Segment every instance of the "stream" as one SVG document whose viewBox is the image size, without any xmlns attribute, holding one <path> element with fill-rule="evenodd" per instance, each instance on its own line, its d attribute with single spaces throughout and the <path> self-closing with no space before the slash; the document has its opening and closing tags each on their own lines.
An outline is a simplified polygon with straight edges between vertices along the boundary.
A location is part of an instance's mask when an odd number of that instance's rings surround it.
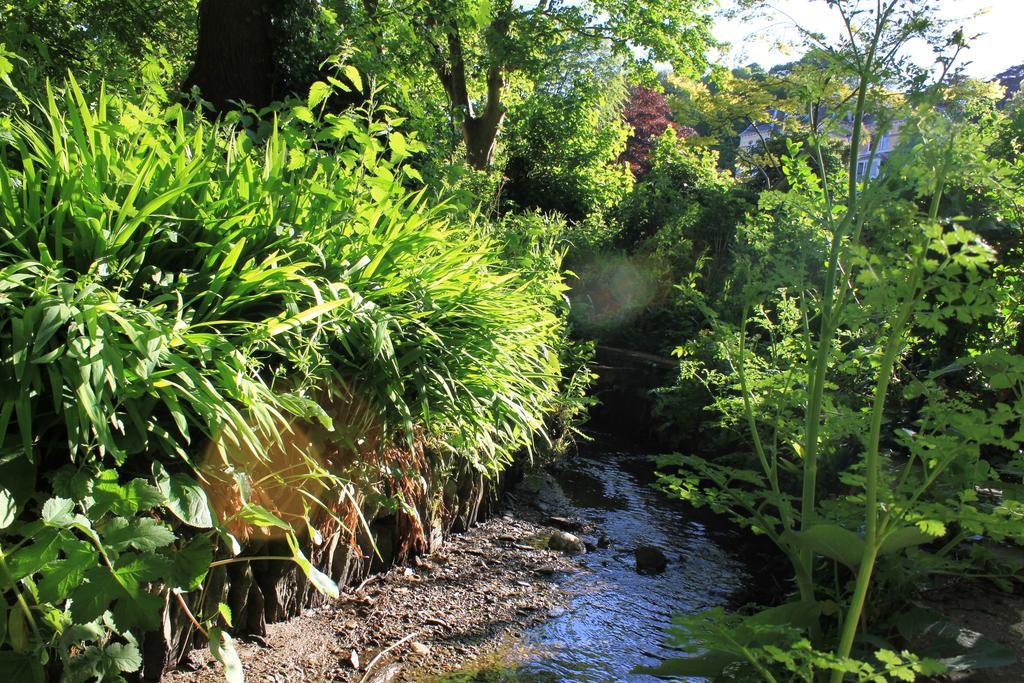
<svg viewBox="0 0 1024 683">
<path fill-rule="evenodd" d="M 564 612 L 556 609 L 553 618 L 527 631 L 515 647 L 517 664 L 506 680 L 549 683 L 566 682 L 656 681 L 660 679 L 631 673 L 636 666 L 651 666 L 674 653 L 663 645 L 665 630 L 674 614 L 695 612 L 728 603 L 730 596 L 751 583 L 750 570 L 740 559 L 741 534 L 715 519 L 668 498 L 649 486 L 654 479 L 651 460 L 642 454 L 607 452 L 573 459 L 566 470 L 557 477 L 571 504 L 567 516 L 581 519 L 612 540 L 611 546 L 581 555 L 583 570 L 560 578 L 569 597 Z M 633 549 L 643 544 L 660 547 L 670 560 L 666 570 L 658 575 L 638 574 Z"/>
</svg>

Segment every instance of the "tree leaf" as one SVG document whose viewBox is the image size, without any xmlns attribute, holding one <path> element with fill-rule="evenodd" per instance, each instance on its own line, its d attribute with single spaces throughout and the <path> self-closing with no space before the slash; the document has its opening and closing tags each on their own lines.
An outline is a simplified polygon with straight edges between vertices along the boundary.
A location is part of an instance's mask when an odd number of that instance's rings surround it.
<svg viewBox="0 0 1024 683">
<path fill-rule="evenodd" d="M 49 528 L 42 531 L 36 535 L 32 544 L 20 548 L 7 558 L 8 570 L 12 580 L 16 581 L 41 571 L 44 567 L 58 558 L 59 552 L 59 532 L 55 529 Z"/>
<path fill-rule="evenodd" d="M 295 106 L 292 110 L 293 115 L 300 121 L 309 124 L 315 123 L 315 116 L 309 108 L 305 106 Z"/>
<path fill-rule="evenodd" d="M 743 623 L 747 625 L 787 625 L 802 629 L 809 629 L 816 623 L 821 613 L 821 606 L 817 601 L 808 600 L 792 602 L 763 610 L 745 619 Z"/>
<path fill-rule="evenodd" d="M 111 611 L 116 630 L 120 632 L 126 632 L 130 630 L 146 632 L 156 630 L 160 628 L 162 610 L 164 605 L 164 599 L 158 595 L 141 590 L 137 595 L 122 597 L 115 603 Z"/>
<path fill-rule="evenodd" d="M 71 614 L 75 622 L 82 624 L 90 622 L 100 617 L 111 605 L 114 600 L 126 593 L 106 567 L 94 567 L 86 572 L 84 581 L 71 592 Z"/>
<path fill-rule="evenodd" d="M 245 506 L 237 515 L 239 519 L 253 525 L 263 527 L 275 527 L 290 531 L 293 529 L 290 525 L 262 506 L 250 503 Z"/>
<path fill-rule="evenodd" d="M 394 131 L 389 136 L 389 144 L 396 155 L 401 158 L 408 155 L 408 149 L 406 143 L 405 136 L 399 131 Z"/>
<path fill-rule="evenodd" d="M 150 554 L 124 553 L 114 564 L 114 575 L 117 581 L 129 595 L 135 597 L 143 593 L 142 584 L 156 580 L 169 570 L 171 563 L 169 559 L 161 556 Z"/>
<path fill-rule="evenodd" d="M 40 598 L 46 602 L 57 603 L 62 601 L 69 597 L 72 591 L 81 584 L 85 577 L 86 571 L 96 566 L 98 561 L 98 553 L 90 543 L 76 539 L 62 543 L 61 548 L 65 558 L 50 564 L 39 584 L 39 590 Z"/>
<path fill-rule="evenodd" d="M 27 652 L 30 648 L 30 643 L 28 626 L 25 617 L 25 615 L 21 609 L 13 609 L 8 612 L 8 621 L 7 625 L 8 639 L 12 648 L 16 652 Z"/>
<path fill-rule="evenodd" d="M 307 577 L 312 585 L 320 592 L 333 598 L 338 598 L 340 594 L 337 584 L 328 576 L 314 566 L 305 556 L 299 547 L 296 539 L 290 534 L 287 539 L 293 554 L 293 559 L 299 566 Z"/>
<path fill-rule="evenodd" d="M 9 681 L 17 681 L 21 683 L 44 683 L 44 673 L 42 665 L 37 656 L 33 654 L 24 654 L 11 651 L 0 651 L 0 672 L 3 672 L 5 679 Z"/>
<path fill-rule="evenodd" d="M 232 621 L 232 616 L 231 611 L 229 606 L 222 602 L 218 604 L 218 611 L 221 617 L 229 628 L 233 626 Z"/>
<path fill-rule="evenodd" d="M 164 501 L 164 497 L 158 488 L 140 478 L 136 478 L 129 482 L 123 489 L 123 496 L 121 500 L 115 501 L 111 509 L 116 514 L 124 516 L 130 516 L 153 509 Z"/>
</svg>

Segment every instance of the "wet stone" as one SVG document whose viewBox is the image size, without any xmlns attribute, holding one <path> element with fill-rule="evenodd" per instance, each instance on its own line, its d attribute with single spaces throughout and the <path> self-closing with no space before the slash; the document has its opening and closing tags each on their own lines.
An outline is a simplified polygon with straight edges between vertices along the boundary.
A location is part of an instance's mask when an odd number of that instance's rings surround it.
<svg viewBox="0 0 1024 683">
<path fill-rule="evenodd" d="M 636 548 L 634 552 L 636 561 L 636 569 L 638 573 L 645 574 L 654 574 L 663 572 L 668 564 L 668 558 L 661 549 L 655 546 L 643 545 Z"/>
<path fill-rule="evenodd" d="M 586 552 L 586 548 L 584 543 L 580 538 L 569 532 L 558 530 L 553 533 L 547 542 L 550 549 L 571 553 L 579 553 Z"/>
</svg>

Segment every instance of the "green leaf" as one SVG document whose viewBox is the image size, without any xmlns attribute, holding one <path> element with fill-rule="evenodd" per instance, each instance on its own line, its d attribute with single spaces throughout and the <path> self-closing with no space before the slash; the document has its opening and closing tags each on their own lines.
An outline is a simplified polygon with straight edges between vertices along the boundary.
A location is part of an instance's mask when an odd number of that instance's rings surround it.
<svg viewBox="0 0 1024 683">
<path fill-rule="evenodd" d="M 207 535 L 201 535 L 190 540 L 184 547 L 174 550 L 171 554 L 172 563 L 169 571 L 168 580 L 173 587 L 188 591 L 198 588 L 207 574 L 212 560 L 212 549 L 210 539 Z"/>
<path fill-rule="evenodd" d="M 218 611 L 221 617 L 229 628 L 233 626 L 232 621 L 232 616 L 231 611 L 229 606 L 224 603 L 218 603 Z"/>
<path fill-rule="evenodd" d="M 66 558 L 55 562 L 50 565 L 40 582 L 39 589 L 40 598 L 44 601 L 54 603 L 61 602 L 70 596 L 73 590 L 83 582 L 86 572 L 97 565 L 99 557 L 97 552 L 90 543 L 75 539 L 62 544 L 61 550 Z"/>
<path fill-rule="evenodd" d="M 135 597 L 144 593 L 142 584 L 153 581 L 163 576 L 170 568 L 171 562 L 168 558 L 151 554 L 125 553 L 114 564 L 114 575 L 117 581 L 129 595 Z"/>
<path fill-rule="evenodd" d="M 821 606 L 817 601 L 807 600 L 787 603 L 763 610 L 745 619 L 743 623 L 747 625 L 787 625 L 806 630 L 815 625 L 821 614 Z"/>
<path fill-rule="evenodd" d="M 492 12 L 492 6 L 490 0 L 477 0 L 470 6 L 470 12 L 475 24 L 478 29 L 483 28 L 489 22 Z"/>
<path fill-rule="evenodd" d="M 97 520 L 108 511 L 121 516 L 129 517 L 141 512 L 147 511 L 161 504 L 164 500 L 163 494 L 154 486 L 139 478 L 134 479 L 124 486 L 118 484 L 118 476 L 116 470 L 106 470 L 98 474 L 93 487 L 94 506 L 89 510 L 89 515 L 93 520 Z"/>
<path fill-rule="evenodd" d="M 171 512 L 183 522 L 193 527 L 202 528 L 212 528 L 214 524 L 214 516 L 206 493 L 196 480 L 185 474 L 178 473 L 168 475 L 165 471 L 155 472 L 157 486 L 164 498 L 165 504 Z"/>
<path fill-rule="evenodd" d="M 315 121 L 315 116 L 309 108 L 305 106 L 297 106 L 292 109 L 293 115 L 300 121 L 309 124 L 313 124 Z"/>
<path fill-rule="evenodd" d="M 138 670 L 142 664 L 142 658 L 136 643 L 116 643 L 108 645 L 103 651 L 104 658 L 110 663 L 111 667 L 121 672 L 132 672 Z"/>
<path fill-rule="evenodd" d="M 320 592 L 333 598 L 338 598 L 340 594 L 337 584 L 328 576 L 312 565 L 299 548 L 297 540 L 290 534 L 287 539 L 293 555 L 293 559 L 303 571 L 313 586 Z"/>
<path fill-rule="evenodd" d="M 404 135 L 398 131 L 393 131 L 389 137 L 389 143 L 392 149 L 398 157 L 404 157 L 408 155 L 408 149 Z"/>
<path fill-rule="evenodd" d="M 97 520 L 112 509 L 114 505 L 120 502 L 125 498 L 126 492 L 119 482 L 117 470 L 107 469 L 97 473 L 94 480 L 92 493 L 93 503 L 88 512 L 91 519 Z"/>
<path fill-rule="evenodd" d="M 37 466 L 26 457 L 15 457 L 0 464 L 0 480 L 11 495 L 18 507 L 22 508 L 36 496 Z"/>
<path fill-rule="evenodd" d="M 5 680 L 21 683 L 44 683 L 44 672 L 42 664 L 36 654 L 24 654 L 11 651 L 0 651 L 0 670 L 3 674 Z"/>
<path fill-rule="evenodd" d="M 106 567 L 94 567 L 86 572 L 84 581 L 71 592 L 71 614 L 75 622 L 86 623 L 93 621 L 101 616 L 109 608 L 114 600 L 125 594 L 124 590 L 114 578 Z"/>
<path fill-rule="evenodd" d="M 73 514 L 74 502 L 69 499 L 63 498 L 51 498 L 44 503 L 42 511 L 42 521 L 49 526 L 58 527 L 65 527 L 70 526 L 73 521 Z"/>
<path fill-rule="evenodd" d="M 225 679 L 229 683 L 244 683 L 244 674 L 240 658 L 235 648 L 232 638 L 219 627 L 210 628 L 209 636 L 210 642 L 210 651 L 214 658 L 224 666 Z"/>
<path fill-rule="evenodd" d="M 902 527 L 889 534 L 883 542 L 879 550 L 879 555 L 894 553 L 906 548 L 930 542 L 935 540 L 935 536 L 926 533 L 916 526 L 911 527 Z"/>
<path fill-rule="evenodd" d="M 58 558 L 59 552 L 59 532 L 55 529 L 50 528 L 42 531 L 35 535 L 33 543 L 19 549 L 7 557 L 8 570 L 12 580 L 16 581 L 41 571 L 44 567 Z"/>
<path fill-rule="evenodd" d="M 28 626 L 24 612 L 20 609 L 9 610 L 7 627 L 8 639 L 13 650 L 17 652 L 26 652 L 30 649 L 31 645 Z"/>
<path fill-rule="evenodd" d="M 943 522 L 936 520 L 920 520 L 916 522 L 917 528 L 934 538 L 936 538 L 946 535 L 946 528 Z"/>
<path fill-rule="evenodd" d="M 743 660 L 740 656 L 722 651 L 712 651 L 691 657 L 668 659 L 653 667 L 636 667 L 632 673 L 650 675 L 659 677 L 676 676 L 712 678 L 719 676 L 729 666 Z"/>
<path fill-rule="evenodd" d="M 159 505 L 164 501 L 164 497 L 158 488 L 141 479 L 137 478 L 130 481 L 124 490 L 124 499 L 115 503 L 112 510 L 115 514 L 129 516 L 148 511 Z"/>
<path fill-rule="evenodd" d="M 0 529 L 4 529 L 10 526 L 14 522 L 17 517 L 18 511 L 18 507 L 11 492 L 5 488 L 0 488 Z"/>
<path fill-rule="evenodd" d="M 292 530 L 291 525 L 281 519 L 265 508 L 259 505 L 250 503 L 245 506 L 237 515 L 239 519 L 255 526 L 266 527 L 275 527 L 290 531 Z"/>
<path fill-rule="evenodd" d="M 865 550 L 865 545 L 863 539 L 853 532 L 834 524 L 819 524 L 805 531 L 788 531 L 782 535 L 783 541 L 834 560 L 852 568 L 858 567 Z"/>
<path fill-rule="evenodd" d="M 119 517 L 112 520 L 101 529 L 101 534 L 105 546 L 118 551 L 131 547 L 144 551 L 157 549 L 172 544 L 177 538 L 170 529 L 155 519 L 148 517 L 142 517 L 129 520 Z"/>
<path fill-rule="evenodd" d="M 353 84 L 356 90 L 361 91 L 363 90 L 363 82 L 359 71 L 354 65 L 346 65 L 344 68 L 344 74 Z"/>
<path fill-rule="evenodd" d="M 161 616 L 164 605 L 163 596 L 143 591 L 134 596 L 123 597 L 116 602 L 111 611 L 112 616 L 117 632 L 140 631 L 146 632 L 155 630 L 160 628 Z"/>
<path fill-rule="evenodd" d="M 314 109 L 325 101 L 330 96 L 332 89 L 328 83 L 321 81 L 315 81 L 310 87 L 307 100 L 307 106 L 310 110 Z"/>
</svg>

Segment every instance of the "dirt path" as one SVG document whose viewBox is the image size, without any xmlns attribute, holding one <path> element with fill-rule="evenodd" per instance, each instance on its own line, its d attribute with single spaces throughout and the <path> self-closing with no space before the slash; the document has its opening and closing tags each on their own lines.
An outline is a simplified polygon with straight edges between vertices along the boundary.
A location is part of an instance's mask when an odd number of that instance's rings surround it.
<svg viewBox="0 0 1024 683">
<path fill-rule="evenodd" d="M 579 570 L 571 556 L 529 545 L 531 541 L 548 536 L 553 530 L 540 524 L 541 516 L 529 510 L 504 513 L 463 534 L 453 536 L 440 551 L 410 567 L 397 567 L 349 591 L 333 604 L 307 612 L 293 621 L 269 625 L 266 640 L 238 643 L 248 681 L 277 683 L 307 681 L 426 681 L 500 648 L 502 642 L 550 615 L 564 598 L 554 579 L 558 573 Z M 164 677 L 173 683 L 223 681 L 223 674 L 206 649 L 193 652 L 186 668 Z M 378 654 L 392 646 L 370 669 L 365 670 Z"/>
</svg>

